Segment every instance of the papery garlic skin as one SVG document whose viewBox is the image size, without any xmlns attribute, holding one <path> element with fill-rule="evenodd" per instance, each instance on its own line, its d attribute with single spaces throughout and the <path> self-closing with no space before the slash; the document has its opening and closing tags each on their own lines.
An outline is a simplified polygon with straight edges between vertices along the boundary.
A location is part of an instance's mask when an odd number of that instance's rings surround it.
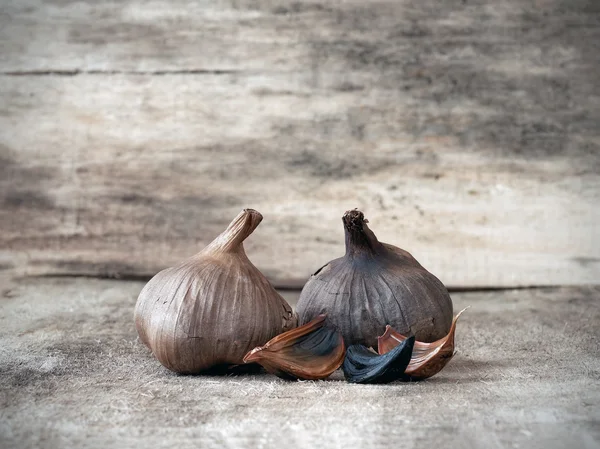
<svg viewBox="0 0 600 449">
<path fill-rule="evenodd" d="M 135 323 L 140 338 L 163 365 L 171 370 L 182 373 L 198 373 L 216 366 L 242 364 L 244 355 L 251 349 L 265 343 L 275 336 L 296 326 L 297 320 L 288 303 L 277 293 L 264 276 L 247 258 L 242 243 L 262 221 L 262 215 L 251 209 L 245 209 L 233 221 L 226 230 L 202 251 L 177 266 L 163 270 L 151 279 L 139 295 L 134 314 Z"/>
<path fill-rule="evenodd" d="M 326 325 L 326 315 L 320 315 L 305 325 L 278 335 L 264 345 L 253 349 L 243 358 L 246 363 L 252 362 L 260 364 L 269 372 L 285 379 L 317 380 L 326 378 L 339 368 L 344 361 L 346 352 L 342 336 L 336 329 Z"/>
<path fill-rule="evenodd" d="M 456 324 L 463 312 L 470 307 L 467 307 L 459 312 L 453 319 L 449 333 L 441 339 L 430 343 L 415 341 L 413 351 L 410 362 L 405 371 L 405 380 L 422 380 L 433 376 L 441 371 L 454 356 L 454 351 Z M 384 354 L 388 352 L 405 341 L 408 337 L 397 332 L 389 326 L 387 326 L 384 334 L 378 338 L 378 354 Z"/>
<path fill-rule="evenodd" d="M 355 210 L 346 212 L 343 218 L 346 238 L 346 255 L 330 262 L 312 275 L 302 290 L 297 306 L 300 324 L 304 324 L 320 314 L 327 314 L 328 320 L 341 331 L 346 345 L 359 344 L 377 348 L 377 337 L 383 333 L 388 324 L 403 335 L 414 335 L 418 341 L 431 342 L 445 336 L 450 329 L 453 316 L 453 305 L 447 290 L 440 280 L 421 266 L 408 252 L 394 246 L 380 242 L 369 228 L 362 212 Z"/>
</svg>

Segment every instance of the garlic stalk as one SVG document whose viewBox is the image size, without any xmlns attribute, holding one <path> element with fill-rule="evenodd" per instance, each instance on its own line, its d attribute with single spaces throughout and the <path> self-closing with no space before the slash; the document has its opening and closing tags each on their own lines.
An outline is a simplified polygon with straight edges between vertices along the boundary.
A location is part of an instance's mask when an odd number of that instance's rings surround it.
<svg viewBox="0 0 600 449">
<path fill-rule="evenodd" d="M 328 263 L 311 276 L 302 291 L 296 308 L 301 325 L 321 314 L 327 314 L 328 320 L 340 330 L 347 346 L 354 344 L 361 344 L 368 347 L 376 347 L 378 337 L 388 324 L 402 334 L 415 336 L 417 340 L 425 342 L 434 341 L 446 335 L 450 329 L 453 314 L 452 301 L 443 283 L 424 268 L 406 251 L 391 245 L 379 242 L 374 234 L 369 228 L 362 212 L 354 210 L 345 213 L 342 219 L 346 238 L 346 255 Z"/>
<path fill-rule="evenodd" d="M 254 230 L 262 220 L 262 215 L 253 209 L 244 209 L 216 239 L 200 252 L 174 267 L 161 271 L 148 282 L 139 295 L 134 314 L 135 322 L 140 339 L 148 346 L 159 361 L 170 370 L 182 373 L 197 373 L 217 366 L 242 364 L 244 355 L 251 349 L 263 344 L 280 333 L 296 327 L 297 321 L 290 306 L 274 289 L 265 277 L 248 259 L 243 248 L 243 242 Z"/>
</svg>

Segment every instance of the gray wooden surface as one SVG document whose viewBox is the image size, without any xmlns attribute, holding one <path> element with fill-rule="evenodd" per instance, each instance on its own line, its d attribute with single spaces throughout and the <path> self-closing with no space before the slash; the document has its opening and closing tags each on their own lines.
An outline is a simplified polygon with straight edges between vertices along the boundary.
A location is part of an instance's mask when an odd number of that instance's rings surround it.
<svg viewBox="0 0 600 449">
<path fill-rule="evenodd" d="M 600 288 L 581 287 L 462 293 L 453 295 L 455 310 L 471 305 L 457 324 L 455 356 L 444 370 L 430 379 L 416 383 L 397 382 L 387 385 L 351 385 L 337 372 L 327 381 L 288 382 L 269 375 L 213 377 L 176 375 L 163 368 L 137 338 L 132 317 L 134 304 L 143 282 L 78 279 L 16 280 L 0 294 L 0 448 L 172 448 L 183 447 L 220 448 L 333 448 L 420 449 L 429 447 L 562 449 L 567 448 L 597 449 L 600 444 L 600 360 L 598 351 L 600 310 L 597 305 Z M 293 303 L 298 293 L 285 295 Z"/>
<path fill-rule="evenodd" d="M 21 274 L 72 273 L 111 276 L 149 275 L 199 249 L 216 235 L 242 207 L 255 207 L 266 217 L 248 244 L 249 257 L 277 284 L 301 281 L 326 261 L 343 253 L 342 212 L 355 206 L 363 209 L 381 239 L 405 248 L 448 285 L 469 287 L 599 283 L 600 279 L 600 72 L 600 1 L 563 0 L 322 2 L 254 1 L 79 1 L 1 0 L 0 14 L 0 268 Z"/>
</svg>

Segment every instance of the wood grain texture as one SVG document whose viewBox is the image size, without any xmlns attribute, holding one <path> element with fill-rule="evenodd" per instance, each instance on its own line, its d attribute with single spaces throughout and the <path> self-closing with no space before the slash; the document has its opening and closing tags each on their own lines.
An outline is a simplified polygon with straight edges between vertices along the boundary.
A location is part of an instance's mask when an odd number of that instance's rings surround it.
<svg viewBox="0 0 600 449">
<path fill-rule="evenodd" d="M 551 0 L 467 1 L 335 2 L 219 1 L 91 2 L 14 0 L 1 3 L 0 30 L 0 268 L 27 274 L 74 273 L 110 276 L 149 275 L 188 256 L 208 243 L 244 206 L 258 209 L 266 218 L 246 246 L 249 257 L 274 281 L 301 279 L 344 251 L 341 216 L 346 209 L 361 207 L 380 239 L 407 249 L 446 284 L 456 286 L 502 286 L 600 283 L 600 174 L 600 48 L 600 7 L 597 2 Z"/>
<path fill-rule="evenodd" d="M 168 449 L 200 446 L 207 449 L 281 448 L 284 441 L 286 449 L 355 447 L 372 449 L 442 447 L 518 447 L 536 449 L 596 448 L 600 442 L 600 355 L 597 348 L 600 335 L 600 287 L 578 287 L 459 293 L 453 296 L 457 310 L 470 304 L 456 331 L 456 355 L 438 375 L 422 382 L 398 382 L 387 385 L 358 387 L 345 382 L 339 370 L 328 381 L 288 382 L 266 374 L 238 376 L 180 376 L 167 371 L 137 337 L 131 314 L 143 282 L 85 279 L 24 279 L 0 288 L 0 447 L 25 449 L 136 448 Z M 299 293 L 287 292 L 286 299 L 293 304 Z"/>
</svg>

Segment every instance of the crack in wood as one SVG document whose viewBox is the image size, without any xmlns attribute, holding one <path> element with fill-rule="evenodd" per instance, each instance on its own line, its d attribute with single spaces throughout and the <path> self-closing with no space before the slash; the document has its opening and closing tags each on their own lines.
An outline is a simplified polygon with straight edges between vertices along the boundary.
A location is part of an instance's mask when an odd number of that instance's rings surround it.
<svg viewBox="0 0 600 449">
<path fill-rule="evenodd" d="M 102 70 L 98 69 L 86 70 L 77 69 L 69 70 L 30 70 L 8 71 L 1 71 L 0 76 L 67 76 L 90 75 L 147 75 L 154 76 L 177 75 L 227 75 L 240 73 L 240 70 L 215 69 L 217 70 L 199 69 L 165 70 Z"/>
<path fill-rule="evenodd" d="M 108 279 L 120 281 L 140 281 L 147 282 L 155 275 L 142 273 L 138 274 L 128 273 L 110 275 L 106 274 L 78 273 L 75 272 L 71 273 L 53 273 L 17 276 L 16 279 L 41 279 L 74 278 L 101 279 Z M 496 285 L 482 286 L 446 286 L 449 293 L 491 292 L 499 291 L 498 292 L 514 290 L 550 290 L 570 286 L 557 284 L 555 285 L 535 285 L 524 285 L 500 286 Z M 275 289 L 283 291 L 301 291 L 305 284 L 306 279 L 287 279 L 283 280 L 270 280 L 270 282 Z"/>
</svg>

